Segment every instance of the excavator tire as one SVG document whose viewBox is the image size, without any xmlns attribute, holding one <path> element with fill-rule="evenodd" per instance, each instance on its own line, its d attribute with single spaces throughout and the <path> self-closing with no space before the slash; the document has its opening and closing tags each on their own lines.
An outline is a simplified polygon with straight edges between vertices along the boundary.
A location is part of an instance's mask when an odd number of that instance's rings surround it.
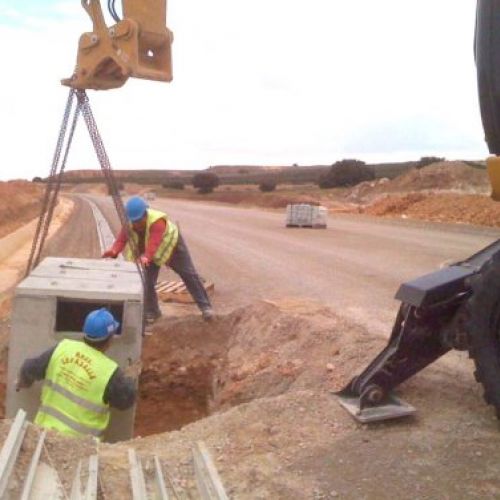
<svg viewBox="0 0 500 500">
<path fill-rule="evenodd" d="M 474 49 L 477 72 L 477 78 L 480 108 L 485 138 L 490 153 L 500 156 L 500 74 L 498 68 L 498 62 L 500 55 L 500 0 L 478 0 L 476 12 L 476 28 L 474 40 Z"/>
<path fill-rule="evenodd" d="M 472 295 L 467 304 L 468 317 L 467 326 L 469 337 L 469 353 L 475 364 L 476 368 L 474 375 L 477 381 L 483 385 L 485 401 L 495 407 L 497 418 L 500 418 L 500 252 L 498 252 L 484 265 L 480 273 L 471 278 Z"/>
</svg>

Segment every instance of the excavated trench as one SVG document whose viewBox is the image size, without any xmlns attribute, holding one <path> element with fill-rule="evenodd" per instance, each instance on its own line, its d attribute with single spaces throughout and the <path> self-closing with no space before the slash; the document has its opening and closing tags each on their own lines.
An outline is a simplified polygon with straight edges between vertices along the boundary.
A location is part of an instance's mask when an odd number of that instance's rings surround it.
<svg viewBox="0 0 500 500">
<path fill-rule="evenodd" d="M 164 317 L 155 324 L 150 335 L 144 338 L 142 356 L 142 371 L 139 378 L 139 389 L 135 420 L 134 437 L 142 437 L 177 430 L 188 424 L 258 398 L 278 396 L 292 389 L 305 389 L 323 387 L 339 387 L 354 369 L 354 361 L 351 351 L 356 351 L 348 337 L 334 332 L 344 330 L 343 320 L 322 309 L 307 308 L 307 314 L 291 314 L 280 307 L 264 302 L 258 302 L 219 317 L 208 324 L 198 316 Z M 7 347 L 0 351 L 0 401 L 4 407 L 7 354 Z M 7 346 L 8 319 L 0 321 L 3 345 Z M 335 369 L 325 370 L 325 366 L 333 359 L 340 361 L 344 354 L 352 362 L 335 364 Z"/>
<path fill-rule="evenodd" d="M 313 316 L 291 314 L 269 303 L 259 302 L 237 310 L 210 323 L 203 322 L 198 316 L 175 319 L 165 318 L 156 323 L 151 335 L 144 338 L 142 361 L 143 367 L 139 382 L 139 397 L 136 414 L 135 436 L 145 436 L 179 429 L 187 424 L 258 398 L 278 396 L 292 389 L 317 388 L 321 386 L 338 387 L 349 377 L 355 362 L 336 363 L 326 370 L 325 366 L 333 359 L 340 361 L 339 352 L 347 354 L 354 350 L 347 336 L 334 333 L 334 328 L 343 328 L 343 321 L 324 310 L 308 310 Z"/>
<path fill-rule="evenodd" d="M 174 320 L 164 320 L 155 325 L 151 336 L 146 336 L 143 345 L 142 362 L 143 368 L 139 380 L 139 394 L 134 432 L 135 436 L 145 436 L 179 429 L 185 425 L 205 417 L 215 410 L 214 402 L 216 398 L 216 379 L 223 371 L 226 364 L 229 334 L 227 321 L 218 321 L 208 325 L 197 318 Z"/>
</svg>

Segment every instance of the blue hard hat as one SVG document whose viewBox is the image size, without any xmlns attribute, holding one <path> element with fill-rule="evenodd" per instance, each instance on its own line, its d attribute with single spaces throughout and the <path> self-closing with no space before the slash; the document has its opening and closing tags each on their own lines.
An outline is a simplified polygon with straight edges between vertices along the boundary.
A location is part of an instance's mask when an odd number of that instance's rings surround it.
<svg viewBox="0 0 500 500">
<path fill-rule="evenodd" d="M 112 314 L 105 308 L 100 308 L 102 309 L 95 310 L 89 313 L 86 317 L 83 328 L 84 336 L 86 340 L 97 342 L 103 341 L 114 334 L 121 324 L 116 321 Z"/>
<path fill-rule="evenodd" d="M 145 215 L 147 208 L 148 210 L 148 205 L 144 199 L 138 196 L 134 196 L 127 201 L 125 208 L 127 217 L 131 222 L 135 222 L 140 220 Z"/>
</svg>

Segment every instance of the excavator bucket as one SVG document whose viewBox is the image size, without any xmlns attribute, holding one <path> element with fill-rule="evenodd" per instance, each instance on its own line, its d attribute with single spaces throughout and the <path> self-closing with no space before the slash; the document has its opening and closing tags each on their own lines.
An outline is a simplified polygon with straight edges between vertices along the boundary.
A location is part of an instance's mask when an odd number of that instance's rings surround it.
<svg viewBox="0 0 500 500">
<path fill-rule="evenodd" d="M 123 19 L 119 19 L 115 25 L 107 27 L 99 0 L 82 0 L 82 5 L 93 21 L 93 31 L 82 34 L 79 43 L 76 68 L 72 77 L 62 80 L 62 84 L 77 89 L 87 89 L 106 90 L 120 87 L 131 77 L 168 82 L 172 80 L 171 45 L 174 36 L 166 26 L 166 0 L 122 0 Z"/>
</svg>

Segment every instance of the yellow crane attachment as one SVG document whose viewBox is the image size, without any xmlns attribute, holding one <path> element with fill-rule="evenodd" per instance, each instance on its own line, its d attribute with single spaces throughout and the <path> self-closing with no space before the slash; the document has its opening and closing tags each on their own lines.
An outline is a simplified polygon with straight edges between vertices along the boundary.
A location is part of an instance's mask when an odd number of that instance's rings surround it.
<svg viewBox="0 0 500 500">
<path fill-rule="evenodd" d="M 131 77 L 168 82 L 172 80 L 171 46 L 174 34 L 166 27 L 166 18 L 167 0 L 122 0 L 123 19 L 119 18 L 114 9 L 114 1 L 108 0 L 108 7 L 117 24 L 107 27 L 99 0 L 81 0 L 82 5 L 93 22 L 93 31 L 82 34 L 79 41 L 76 67 L 73 76 L 61 81 L 63 85 L 82 90 L 87 89 L 106 90 L 120 87 Z"/>
</svg>

